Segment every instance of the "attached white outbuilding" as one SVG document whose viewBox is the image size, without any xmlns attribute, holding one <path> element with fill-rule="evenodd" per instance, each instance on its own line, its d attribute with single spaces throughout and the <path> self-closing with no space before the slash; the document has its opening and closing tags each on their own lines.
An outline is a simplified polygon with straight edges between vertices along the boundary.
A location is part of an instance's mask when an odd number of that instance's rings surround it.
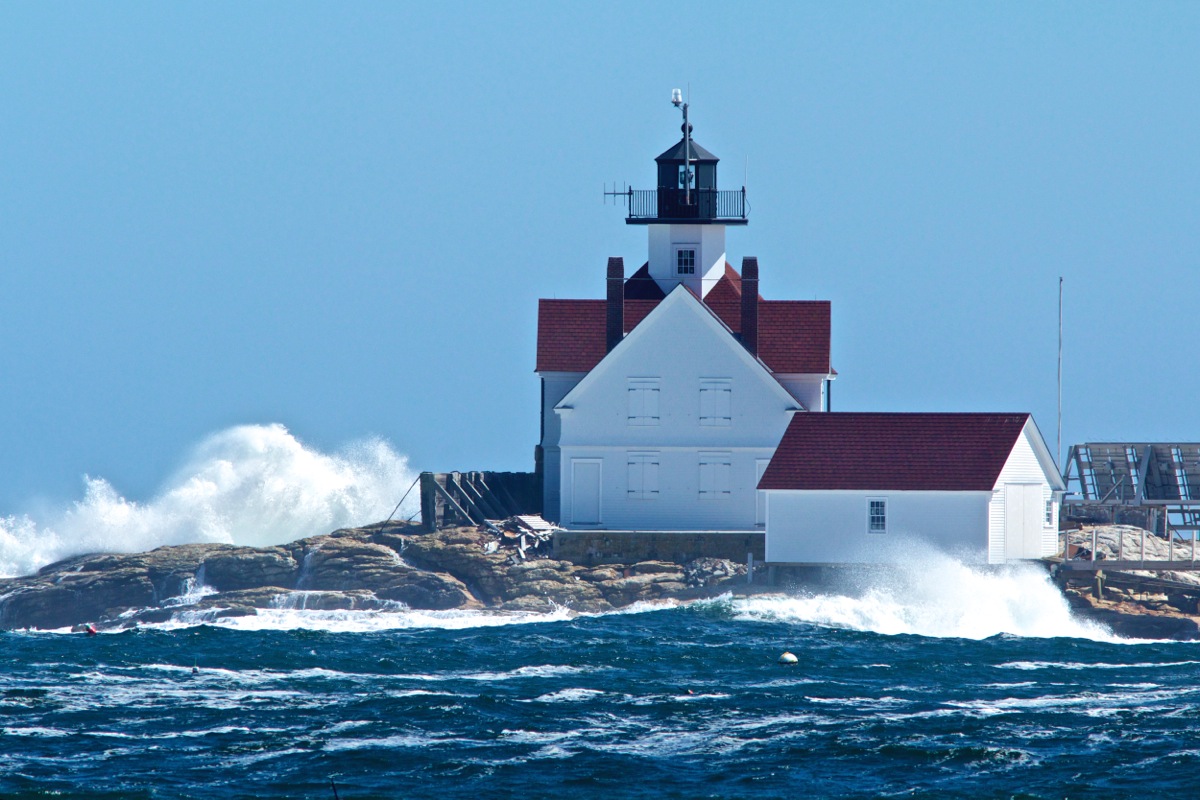
<svg viewBox="0 0 1200 800">
<path fill-rule="evenodd" d="M 757 487 L 766 495 L 766 561 L 781 564 L 893 563 L 911 554 L 913 542 L 921 542 L 968 562 L 996 564 L 1053 555 L 1057 548 L 1058 505 L 1065 486 L 1039 430 L 1029 414 L 828 413 L 795 415 Z"/>
</svg>

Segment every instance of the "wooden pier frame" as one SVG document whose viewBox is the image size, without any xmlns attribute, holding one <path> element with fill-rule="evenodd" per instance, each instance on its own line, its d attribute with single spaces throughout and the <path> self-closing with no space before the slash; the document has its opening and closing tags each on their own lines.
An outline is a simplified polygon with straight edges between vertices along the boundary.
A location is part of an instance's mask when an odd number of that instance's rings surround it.
<svg viewBox="0 0 1200 800">
<path fill-rule="evenodd" d="M 1088 524 L 1133 524 L 1170 537 L 1172 531 L 1186 531 L 1193 537 L 1200 533 L 1200 443 L 1174 442 L 1108 442 L 1076 444 L 1069 449 L 1063 474 L 1068 490 L 1062 499 L 1062 516 L 1064 521 Z"/>
<path fill-rule="evenodd" d="M 428 532 L 457 525 L 484 525 L 489 520 L 501 520 L 518 515 L 541 514 L 541 488 L 536 473 L 496 472 L 477 471 L 440 473 L 422 472 L 419 476 L 422 526 Z"/>
</svg>

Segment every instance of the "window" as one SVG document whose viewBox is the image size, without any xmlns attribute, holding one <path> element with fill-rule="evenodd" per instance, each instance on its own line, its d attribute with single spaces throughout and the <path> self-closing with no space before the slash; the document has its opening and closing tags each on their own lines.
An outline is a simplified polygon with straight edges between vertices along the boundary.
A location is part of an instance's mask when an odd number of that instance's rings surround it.
<svg viewBox="0 0 1200 800">
<path fill-rule="evenodd" d="M 660 458 L 658 453 L 629 453 L 627 461 L 628 486 L 627 495 L 629 499 L 645 500 L 656 499 L 659 495 L 658 475 Z"/>
<path fill-rule="evenodd" d="M 688 168 L 684 165 L 679 165 L 678 170 L 678 189 L 695 188 L 696 171 Z"/>
<path fill-rule="evenodd" d="M 681 249 L 676 250 L 676 257 L 677 275 L 691 275 L 695 274 L 695 270 L 696 250 L 691 248 Z"/>
<path fill-rule="evenodd" d="M 659 382 L 657 378 L 651 379 L 635 378 L 628 381 L 628 425 L 635 426 L 650 426 L 659 424 Z"/>
<path fill-rule="evenodd" d="M 727 453 L 701 453 L 699 462 L 700 480 L 699 495 L 701 499 L 717 499 L 728 498 L 730 494 L 731 456 Z"/>
<path fill-rule="evenodd" d="M 729 426 L 731 422 L 731 381 L 727 379 L 707 379 L 701 381 L 700 390 L 700 425 L 705 426 Z"/>
<path fill-rule="evenodd" d="M 881 498 L 867 499 L 867 532 L 874 534 L 883 534 L 887 533 L 887 500 Z"/>
<path fill-rule="evenodd" d="M 1045 499 L 1044 520 L 1045 527 L 1053 527 L 1054 521 L 1054 506 L 1053 499 Z"/>
</svg>

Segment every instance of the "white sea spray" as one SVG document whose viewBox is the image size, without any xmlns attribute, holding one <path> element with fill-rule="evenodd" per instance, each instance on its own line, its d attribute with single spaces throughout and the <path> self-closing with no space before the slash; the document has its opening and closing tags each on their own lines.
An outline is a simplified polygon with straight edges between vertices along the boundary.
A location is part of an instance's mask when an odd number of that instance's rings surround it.
<svg viewBox="0 0 1200 800">
<path fill-rule="evenodd" d="M 405 458 L 380 439 L 361 440 L 330 455 L 306 446 L 281 424 L 237 426 L 214 434 L 199 444 L 151 500 L 143 502 L 127 499 L 103 478 L 85 477 L 84 497 L 62 508 L 0 518 L 0 577 L 28 574 L 49 563 L 75 555 L 97 552 L 140 552 L 164 545 L 210 542 L 257 546 L 279 544 L 349 526 L 385 519 L 415 477 Z M 414 494 L 397 513 L 403 518 L 417 510 Z"/>
<path fill-rule="evenodd" d="M 896 566 L 846 572 L 843 579 L 818 591 L 797 591 L 784 595 L 755 596 L 730 600 L 736 618 L 785 622 L 802 622 L 878 633 L 980 639 L 1002 634 L 1041 638 L 1064 637 L 1117 641 L 1104 627 L 1076 618 L 1045 570 L 1032 564 L 989 567 L 968 564 L 935 550 L 918 549 Z"/>
</svg>

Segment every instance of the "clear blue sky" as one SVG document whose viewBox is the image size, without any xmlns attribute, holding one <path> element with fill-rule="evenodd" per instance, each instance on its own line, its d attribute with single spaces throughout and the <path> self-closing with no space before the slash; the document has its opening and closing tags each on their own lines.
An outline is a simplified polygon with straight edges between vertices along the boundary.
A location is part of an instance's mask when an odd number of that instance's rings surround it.
<svg viewBox="0 0 1200 800">
<path fill-rule="evenodd" d="M 670 89 L 690 86 L 696 140 L 721 157 L 721 185 L 736 188 L 748 172 L 751 224 L 728 235 L 730 261 L 758 255 L 767 298 L 832 300 L 835 410 L 1031 410 L 1054 447 L 1057 276 L 1066 277 L 1065 443 L 1103 439 L 1198 439 L 1197 301 L 1200 194 L 1200 5 L 1112 3 L 593 3 L 212 3 L 0 4 L 0 515 L 80 495 L 82 474 L 102 476 L 131 498 L 150 497 L 200 439 L 239 423 L 281 423 L 318 450 L 377 434 L 423 469 L 530 469 L 538 431 L 538 382 L 532 371 L 538 297 L 601 297 L 606 256 L 622 255 L 631 269 L 645 260 L 645 228 L 624 225 L 622 210 L 601 204 L 606 180 L 651 187 L 654 157 L 678 138 Z"/>
</svg>

